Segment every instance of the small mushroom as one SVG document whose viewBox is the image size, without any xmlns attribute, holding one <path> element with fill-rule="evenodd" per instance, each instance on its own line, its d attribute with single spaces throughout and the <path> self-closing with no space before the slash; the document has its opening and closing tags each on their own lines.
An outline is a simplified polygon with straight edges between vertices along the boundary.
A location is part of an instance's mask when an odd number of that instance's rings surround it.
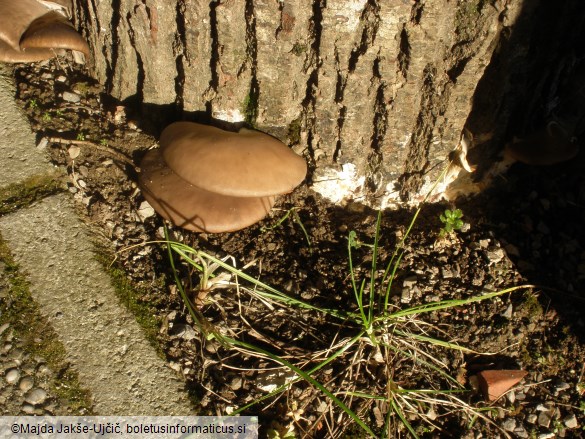
<svg viewBox="0 0 585 439">
<path fill-rule="evenodd" d="M 529 138 L 516 140 L 506 145 L 504 152 L 505 156 L 529 165 L 538 166 L 552 165 L 563 162 L 575 157 L 579 151 L 579 147 L 575 139 L 570 137 L 566 131 L 555 120 L 548 123 L 547 127 Z"/>
<path fill-rule="evenodd" d="M 200 188 L 219 194 L 237 197 L 267 197 L 290 192 L 304 180 L 307 170 L 306 161 L 281 142 L 273 137 L 258 131 L 243 129 L 236 133 L 222 130 L 215 127 L 189 122 L 176 122 L 165 128 L 161 134 L 160 145 L 165 162 L 183 179 Z"/>
<path fill-rule="evenodd" d="M 160 148 L 147 152 L 141 163 L 141 172 L 139 180 L 139 185 L 145 198 L 158 213 L 166 219 L 181 227 L 198 232 L 219 233 L 233 231 L 252 225 L 266 216 L 274 204 L 275 197 L 232 197 L 210 192 L 191 185 L 171 170 L 164 162 Z"/>
<path fill-rule="evenodd" d="M 31 49 L 45 48 L 50 49 L 58 49 L 75 50 L 81 52 L 86 56 L 89 56 L 89 47 L 86 42 L 76 31 L 70 22 L 58 12 L 49 12 L 30 23 L 29 27 L 22 36 L 20 44 L 21 49 L 26 52 Z"/>
</svg>

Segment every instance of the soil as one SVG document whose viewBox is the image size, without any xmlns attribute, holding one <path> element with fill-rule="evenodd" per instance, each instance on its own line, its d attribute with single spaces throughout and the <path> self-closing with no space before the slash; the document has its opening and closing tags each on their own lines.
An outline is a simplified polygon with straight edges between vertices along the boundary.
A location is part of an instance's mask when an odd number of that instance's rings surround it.
<svg viewBox="0 0 585 439">
<path fill-rule="evenodd" d="M 364 334 L 353 346 L 312 375 L 348 405 L 378 435 L 390 409 L 386 401 L 360 397 L 359 393 L 395 395 L 413 429 L 422 437 L 585 437 L 585 383 L 583 376 L 585 353 L 585 323 L 583 314 L 585 295 L 585 154 L 581 153 L 576 159 L 550 168 L 534 168 L 516 164 L 481 195 L 449 205 L 444 203 L 424 205 L 404 247 L 404 253 L 389 292 L 392 311 L 454 299 L 465 299 L 519 285 L 536 285 L 486 300 L 416 315 L 416 319 L 395 319 L 385 340 L 399 351 L 377 347 Z M 229 413 L 267 394 L 262 384 L 282 383 L 289 371 L 262 355 L 257 355 L 244 348 L 231 348 L 203 336 L 180 298 L 165 244 L 143 244 L 164 238 L 163 219 L 145 214 L 143 199 L 136 184 L 140 159 L 155 143 L 162 127 L 147 122 L 136 106 L 115 101 L 81 69 L 62 60 L 16 67 L 17 97 L 54 164 L 68 171 L 68 189 L 96 233 L 107 237 L 117 253 L 115 264 L 124 270 L 138 293 L 137 299 L 159 321 L 158 341 L 170 366 L 183 375 L 201 414 Z M 370 277 L 377 213 L 359 204 L 332 205 L 304 184 L 288 196 L 281 197 L 270 217 L 240 232 L 213 235 L 192 233 L 167 225 L 171 238 L 221 258 L 230 257 L 251 276 L 313 306 L 348 313 L 357 311 L 348 262 L 348 235 L 354 230 L 358 241 L 351 254 L 358 285 Z M 214 288 L 201 292 L 199 273 L 175 257 L 179 279 L 209 325 L 215 330 L 278 355 L 306 371 L 361 331 L 357 322 L 290 305 L 267 304 L 245 290 L 247 283 L 240 278 L 240 288 Z M 246 409 L 244 414 L 259 415 L 264 437 L 285 437 L 286 431 L 294 431 L 294 437 L 368 437 L 321 391 L 301 380 L 282 392 Z M 415 212 L 413 208 L 384 212 L 380 224 L 377 275 L 380 279 Z M 482 369 L 521 369 L 529 372 L 517 387 L 499 400 L 488 404 L 474 386 L 476 373 Z M 457 208 L 463 212 L 464 228 L 441 237 L 441 212 Z M 421 333 L 467 347 L 469 351 L 443 348 L 398 333 Z M 483 418 L 473 419 L 467 410 L 456 410 L 437 400 L 453 401 L 451 395 L 481 411 Z M 453 395 L 445 391 L 458 386 L 428 365 L 434 357 L 465 391 Z M 411 396 L 399 389 L 442 389 L 408 406 Z M 396 415 L 390 415 L 391 437 L 407 436 L 406 428 Z M 280 219 L 293 208 L 287 219 L 278 224 Z"/>
</svg>

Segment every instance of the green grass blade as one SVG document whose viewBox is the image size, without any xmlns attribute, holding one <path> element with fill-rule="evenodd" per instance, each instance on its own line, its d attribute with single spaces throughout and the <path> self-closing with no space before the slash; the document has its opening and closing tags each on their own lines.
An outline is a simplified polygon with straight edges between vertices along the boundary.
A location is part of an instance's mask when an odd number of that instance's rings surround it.
<svg viewBox="0 0 585 439">
<path fill-rule="evenodd" d="M 480 296 L 475 296 L 467 299 L 449 300 L 441 301 L 422 305 L 395 312 L 380 318 L 382 320 L 390 320 L 419 314 L 428 313 L 434 311 L 452 308 L 460 306 L 464 306 L 472 303 L 487 300 L 513 292 L 522 289 L 530 288 L 530 285 L 525 285 L 521 286 L 517 286 L 494 292 L 484 294 Z"/>
<path fill-rule="evenodd" d="M 310 384 L 319 390 L 332 401 L 366 432 L 375 438 L 375 435 L 369 427 L 348 407 L 324 386 L 307 373 L 286 360 L 275 355 L 259 347 L 237 340 L 225 336 L 225 340 L 229 343 L 235 346 L 239 346 L 248 349 L 254 350 L 268 357 L 291 370 L 301 377 Z"/>
</svg>

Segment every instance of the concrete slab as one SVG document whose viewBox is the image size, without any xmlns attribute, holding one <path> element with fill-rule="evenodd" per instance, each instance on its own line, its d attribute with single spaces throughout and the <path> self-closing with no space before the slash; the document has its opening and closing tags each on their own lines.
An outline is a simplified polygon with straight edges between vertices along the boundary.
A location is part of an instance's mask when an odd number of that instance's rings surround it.
<svg viewBox="0 0 585 439">
<path fill-rule="evenodd" d="M 18 183 L 29 177 L 54 171 L 53 167 L 43 153 L 35 148 L 35 137 L 28 122 L 16 104 L 14 98 L 14 84 L 7 67 L 0 64 L 0 181 L 0 188 L 13 183 Z"/>
<path fill-rule="evenodd" d="M 193 414 L 183 384 L 156 354 L 154 348 L 149 345 L 134 318 L 119 302 L 108 277 L 93 256 L 87 230 L 75 214 L 68 197 L 63 194 L 50 197 L 17 212 L 0 218 L 0 233 L 9 246 L 15 259 L 30 281 L 30 293 L 58 334 L 67 351 L 69 359 L 79 374 L 80 384 L 93 392 L 95 414 L 108 415 L 179 415 Z"/>
</svg>

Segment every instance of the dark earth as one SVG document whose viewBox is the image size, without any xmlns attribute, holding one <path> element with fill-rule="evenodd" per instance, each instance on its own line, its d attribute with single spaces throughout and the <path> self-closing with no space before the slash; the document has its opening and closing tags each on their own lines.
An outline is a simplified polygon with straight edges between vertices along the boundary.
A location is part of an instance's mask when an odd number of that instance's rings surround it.
<svg viewBox="0 0 585 439">
<path fill-rule="evenodd" d="M 403 256 L 391 288 L 390 304 L 393 311 L 446 300 L 463 299 L 516 286 L 533 285 L 488 300 L 436 310 L 398 321 L 385 341 L 398 350 L 376 348 L 366 336 L 312 375 L 362 418 L 378 436 L 389 412 L 389 437 L 407 437 L 410 433 L 388 403 L 391 394 L 415 432 L 421 437 L 518 438 L 585 437 L 585 319 L 585 155 L 582 151 L 574 160 L 554 166 L 539 168 L 516 164 L 481 195 L 451 203 L 424 204 L 403 249 Z M 131 104 L 116 102 L 80 68 L 62 60 L 16 67 L 17 97 L 54 164 L 67 171 L 67 188 L 98 237 L 107 237 L 105 264 L 125 272 L 136 294 L 131 301 L 156 322 L 150 332 L 170 366 L 183 376 L 199 414 L 226 414 L 268 394 L 261 386 L 291 372 L 265 356 L 204 338 L 181 300 L 165 244 L 145 242 L 164 239 L 164 221 L 157 215 L 149 216 L 139 209 L 144 200 L 136 184 L 141 156 L 154 145 L 163 126 Z M 273 213 L 262 222 L 239 232 L 214 235 L 196 234 L 167 225 L 171 238 L 234 263 L 253 277 L 311 305 L 347 313 L 357 311 L 348 262 L 348 235 L 355 230 L 358 242 L 352 253 L 358 285 L 370 276 L 377 212 L 356 203 L 336 207 L 311 190 L 306 182 L 291 194 L 280 198 Z M 244 289 L 251 285 L 239 278 L 240 289 L 233 287 L 199 291 L 200 274 L 175 257 L 179 279 L 210 328 L 273 353 L 308 371 L 361 331 L 357 323 L 293 305 L 269 304 Z M 260 416 L 263 437 L 369 437 L 330 398 L 302 379 L 286 390 L 244 410 L 245 414 Z M 380 278 L 416 210 L 408 209 L 382 212 L 376 274 Z M 488 404 L 474 386 L 476 372 L 485 369 L 522 369 L 529 373 L 514 389 L 496 401 Z M 457 208 L 463 212 L 464 228 L 441 237 L 440 213 Z M 423 334 L 466 347 L 470 351 L 442 348 L 414 338 L 400 338 L 398 332 Z M 428 364 L 435 358 L 464 391 L 449 394 L 457 385 Z M 441 391 L 422 395 L 400 393 L 400 389 Z M 365 398 L 363 393 L 383 398 Z"/>
</svg>

